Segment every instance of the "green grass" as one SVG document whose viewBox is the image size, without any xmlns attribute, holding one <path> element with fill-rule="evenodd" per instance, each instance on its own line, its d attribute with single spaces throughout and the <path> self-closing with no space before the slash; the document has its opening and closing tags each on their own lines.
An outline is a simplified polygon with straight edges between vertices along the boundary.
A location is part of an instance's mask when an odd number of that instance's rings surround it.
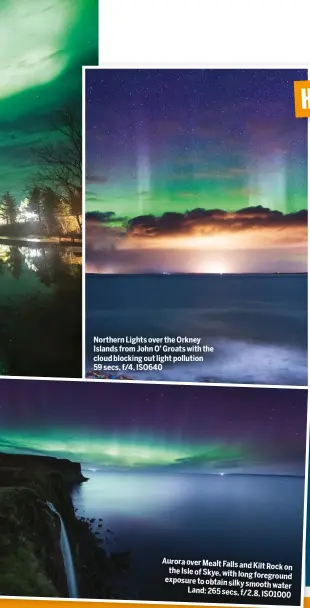
<svg viewBox="0 0 310 608">
<path fill-rule="evenodd" d="M 40 505 L 38 496 L 35 490 L 25 487 L 2 487 L 0 491 L 0 595 L 17 596 L 58 597 L 58 592 L 47 574 L 46 561 L 46 542 L 53 544 L 55 536 L 52 518 L 48 513 L 44 513 Z"/>
<path fill-rule="evenodd" d="M 19 539 L 19 547 L 13 542 L 8 541 L 7 535 L 0 539 L 0 556 L 5 550 L 5 557 L 0 559 L 0 595 L 13 596 L 57 597 L 57 592 L 51 581 L 48 580 L 35 554 L 31 543 L 25 539 Z"/>
</svg>

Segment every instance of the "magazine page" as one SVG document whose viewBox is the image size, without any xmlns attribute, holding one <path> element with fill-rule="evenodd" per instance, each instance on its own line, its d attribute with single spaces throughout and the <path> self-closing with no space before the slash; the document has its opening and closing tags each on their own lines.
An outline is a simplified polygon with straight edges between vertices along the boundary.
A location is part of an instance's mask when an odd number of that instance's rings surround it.
<svg viewBox="0 0 310 608">
<path fill-rule="evenodd" d="M 308 390 L 308 154 L 310 102 L 306 20 L 286 3 L 276 12 L 263 0 L 249 11 L 247 0 L 195 0 L 181 4 L 176 0 L 27 0 L 6 0 L 0 6 L 0 354 L 0 608 L 67 608 L 69 601 L 82 608 L 96 604 L 118 608 L 193 606 L 310 608 L 310 543 L 307 515 L 309 441 Z"/>
</svg>

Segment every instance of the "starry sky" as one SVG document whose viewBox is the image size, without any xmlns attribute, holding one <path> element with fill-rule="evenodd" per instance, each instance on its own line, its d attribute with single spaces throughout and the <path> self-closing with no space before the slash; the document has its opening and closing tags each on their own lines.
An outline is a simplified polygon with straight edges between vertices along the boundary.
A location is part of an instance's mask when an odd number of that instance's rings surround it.
<svg viewBox="0 0 310 608">
<path fill-rule="evenodd" d="M 306 391 L 296 390 L 189 386 L 84 382 L 59 382 L 0 380 L 0 452 L 52 455 L 81 462 L 84 466 L 163 469 L 212 473 L 233 473 L 304 474 L 307 396 Z"/>
<path fill-rule="evenodd" d="M 198 272 L 241 272 L 240 258 L 249 259 L 249 268 L 258 251 L 261 259 L 257 272 L 273 272 L 286 260 L 294 265 L 295 272 L 307 270 L 307 122 L 294 117 L 293 81 L 307 79 L 306 70 L 102 70 L 88 69 L 86 76 L 86 200 L 87 222 L 87 271 L 96 273 L 133 272 L 157 271 Z M 223 259 L 217 261 L 219 250 Z"/>
<path fill-rule="evenodd" d="M 24 2 L 17 0 L 2 0 L 0 8 L 0 38 L 1 42 L 0 67 L 1 80 L 0 97 L 0 194 L 10 191 L 19 201 L 26 196 L 28 179 L 39 170 L 30 150 L 48 138 L 56 143 L 59 136 L 51 133 L 50 121 L 53 113 L 67 105 L 74 106 L 80 112 L 81 102 L 82 65 L 96 65 L 98 60 L 98 0 L 28 0 Z"/>
</svg>

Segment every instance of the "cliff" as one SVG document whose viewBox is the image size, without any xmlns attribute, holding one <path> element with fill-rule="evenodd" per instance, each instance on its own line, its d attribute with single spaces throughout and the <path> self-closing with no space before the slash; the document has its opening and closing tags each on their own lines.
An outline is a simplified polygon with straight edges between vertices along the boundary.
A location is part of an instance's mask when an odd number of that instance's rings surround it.
<svg viewBox="0 0 310 608">
<path fill-rule="evenodd" d="M 114 586 L 120 574 L 127 566 L 128 555 L 115 555 L 108 558 L 98 539 L 92 532 L 92 521 L 76 517 L 71 497 L 72 486 L 87 480 L 81 473 L 81 465 L 68 460 L 40 456 L 0 454 L 0 595 L 9 596 L 50 597 L 69 597 L 60 540 L 61 525 L 59 517 L 51 511 L 47 503 L 52 503 L 62 518 L 69 538 L 79 591 L 79 597 L 94 599 L 108 599 L 117 597 Z"/>
<path fill-rule="evenodd" d="M 20 470 L 18 471 L 28 472 L 28 476 L 34 472 L 50 472 L 52 471 L 60 473 L 63 477 L 64 481 L 69 484 L 79 484 L 87 479 L 81 474 L 81 465 L 70 461 L 66 459 L 60 459 L 52 457 L 27 455 L 0 453 L 0 469 L 2 470 L 6 468 Z"/>
<path fill-rule="evenodd" d="M 70 495 L 70 486 L 85 481 L 79 464 L 48 457 L 0 454 L 0 524 L 1 528 L 0 545 L 0 595 L 17 595 L 47 597 L 68 597 L 67 585 L 60 545 L 60 519 L 48 508 L 47 501 L 51 502 L 61 515 L 68 530 L 73 530 L 75 519 L 73 506 Z"/>
<path fill-rule="evenodd" d="M 67 598 L 67 588 L 59 540 L 60 536 L 60 525 L 56 518 L 49 512 L 45 504 L 39 502 L 36 492 L 26 487 L 0 488 L 0 524 L 1 528 L 0 545 L 0 595 L 51 597 L 63 596 Z"/>
</svg>

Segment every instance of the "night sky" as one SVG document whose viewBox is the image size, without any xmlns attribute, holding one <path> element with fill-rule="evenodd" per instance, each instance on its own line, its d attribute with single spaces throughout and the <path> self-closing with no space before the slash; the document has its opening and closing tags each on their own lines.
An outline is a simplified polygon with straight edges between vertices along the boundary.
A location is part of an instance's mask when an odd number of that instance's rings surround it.
<svg viewBox="0 0 310 608">
<path fill-rule="evenodd" d="M 82 382 L 57 382 L 0 380 L 0 452 L 42 454 L 68 458 L 88 466 L 166 469 L 220 473 L 238 472 L 279 474 L 284 473 L 304 474 L 307 392 L 298 390 L 214 387 Z"/>
<path fill-rule="evenodd" d="M 26 196 L 28 179 L 39 170 L 31 153 L 32 148 L 43 143 L 47 137 L 57 143 L 57 138 L 50 131 L 50 123 L 53 113 L 67 105 L 75 106 L 80 112 L 81 100 L 82 65 L 96 65 L 98 60 L 98 0 L 15 0 L 2 0 L 0 8 L 0 35 L 2 52 L 0 58 L 1 87 L 0 92 L 0 195 L 9 190 L 19 201 Z"/>
<path fill-rule="evenodd" d="M 307 70 L 96 70 L 89 69 L 86 76 L 86 195 L 87 225 L 87 271 L 92 272 L 141 272 L 145 271 L 232 272 L 250 271 L 251 261 L 259 250 L 260 262 L 258 271 L 271 272 L 277 260 L 292 263 L 295 271 L 305 271 L 307 267 L 307 220 L 305 211 L 307 207 L 307 121 L 294 118 L 293 80 L 307 79 Z"/>
</svg>

